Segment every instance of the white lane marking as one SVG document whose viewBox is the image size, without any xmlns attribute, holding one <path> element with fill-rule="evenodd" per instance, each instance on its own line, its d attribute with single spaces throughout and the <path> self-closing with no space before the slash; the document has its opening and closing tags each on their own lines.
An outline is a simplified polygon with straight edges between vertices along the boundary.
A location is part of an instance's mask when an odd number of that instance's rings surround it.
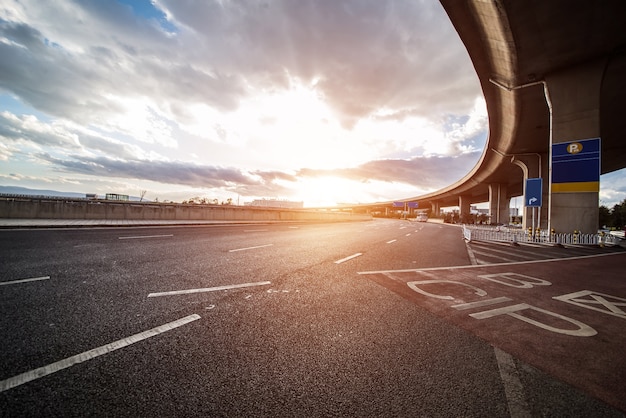
<svg viewBox="0 0 626 418">
<path fill-rule="evenodd" d="M 507 353 L 495 347 L 494 350 L 498 366 L 505 391 L 505 394 L 507 399 L 510 417 L 519 418 L 531 417 L 530 410 L 525 398 L 524 388 L 519 378 L 519 374 L 512 357 Z"/>
<path fill-rule="evenodd" d="M 391 240 L 386 242 L 388 244 L 398 241 L 395 239 Z"/>
<path fill-rule="evenodd" d="M 173 234 L 165 234 L 163 235 L 154 235 L 134 236 L 122 236 L 117 238 L 121 240 L 128 239 L 138 239 L 153 238 L 172 237 L 173 237 Z"/>
<path fill-rule="evenodd" d="M 609 253 L 562 258 L 558 258 L 543 260 L 535 260 L 515 262 L 507 263 L 491 264 L 487 266 L 483 265 L 467 265 L 444 267 L 439 267 L 423 268 L 411 269 L 389 270 L 370 271 L 358 272 L 356 274 L 364 275 L 377 274 L 392 273 L 415 272 L 426 271 L 449 270 L 467 269 L 478 268 L 493 267 L 497 268 L 505 266 L 530 264 L 535 263 L 543 263 L 563 261 L 567 261 L 597 257 L 624 255 L 623 251 L 614 253 Z"/>
<path fill-rule="evenodd" d="M 127 346 L 157 335 L 181 326 L 201 318 L 197 313 L 177 320 L 125 338 L 119 340 L 79 354 L 72 356 L 51 364 L 15 376 L 0 382 L 0 392 L 2 392 L 67 368 Z"/>
<path fill-rule="evenodd" d="M 227 285 L 208 288 L 188 289 L 184 290 L 163 292 L 150 293 L 147 297 L 156 297 L 174 295 L 178 295 L 198 293 L 217 291 L 249 287 L 267 285 L 272 283 L 268 281 L 263 282 L 245 283 L 241 284 Z"/>
<path fill-rule="evenodd" d="M 228 252 L 232 252 L 243 251 L 253 249 L 268 247 L 274 245 L 272 244 L 264 244 L 266 245 L 262 245 L 249 247 L 234 249 L 229 250 Z"/>
<path fill-rule="evenodd" d="M 358 257 L 362 255 L 362 253 L 357 253 L 352 255 L 336 261 L 333 263 L 338 264 L 339 264 L 350 260 L 354 258 Z"/>
<path fill-rule="evenodd" d="M 474 252 L 467 241 L 465 241 L 466 250 L 468 254 L 468 256 L 472 265 L 478 265 L 478 262 L 475 256 Z"/>
<path fill-rule="evenodd" d="M 489 263 L 485 258 L 498 260 L 502 260 L 506 262 L 515 262 L 515 259 L 499 256 L 489 252 L 485 252 L 476 250 L 472 250 L 468 248 L 468 254 L 472 254 L 477 262 L 472 261 L 472 264 L 479 264 L 477 263 L 485 264 Z M 484 257 L 479 259 L 475 256 Z M 526 258 L 527 260 L 530 258 Z M 471 260 L 471 255 L 470 258 Z"/>
<path fill-rule="evenodd" d="M 12 281 L 0 282 L 0 286 L 5 285 L 10 285 L 24 283 L 36 281 L 46 280 L 50 279 L 50 276 L 42 276 L 44 277 L 39 277 L 33 278 L 14 280 Z"/>
<path fill-rule="evenodd" d="M 404 235 L 407 236 L 407 237 L 411 235 L 411 233 L 408 233 Z"/>
</svg>

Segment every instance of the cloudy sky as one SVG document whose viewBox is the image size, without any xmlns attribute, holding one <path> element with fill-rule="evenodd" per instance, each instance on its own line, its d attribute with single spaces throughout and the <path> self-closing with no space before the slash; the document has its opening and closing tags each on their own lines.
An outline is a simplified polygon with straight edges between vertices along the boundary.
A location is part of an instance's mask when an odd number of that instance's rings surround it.
<svg viewBox="0 0 626 418">
<path fill-rule="evenodd" d="M 432 192 L 461 178 L 476 164 L 486 141 L 488 122 L 479 84 L 466 52 L 438 0 L 205 0 L 0 0 L 0 185 L 88 193 L 145 194 L 145 199 L 181 201 L 196 197 L 244 203 L 261 197 L 303 201 L 306 206 L 390 200 Z M 601 202 L 609 205 L 626 197 L 626 185 L 617 174 L 602 180 Z"/>
</svg>

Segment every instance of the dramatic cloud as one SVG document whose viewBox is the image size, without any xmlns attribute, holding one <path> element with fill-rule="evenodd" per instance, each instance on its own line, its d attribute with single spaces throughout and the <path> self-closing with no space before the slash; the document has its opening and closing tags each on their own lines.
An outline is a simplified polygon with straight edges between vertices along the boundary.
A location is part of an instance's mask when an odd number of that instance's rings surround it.
<svg viewBox="0 0 626 418">
<path fill-rule="evenodd" d="M 348 168 L 328 170 L 302 169 L 298 171 L 297 176 L 314 177 L 332 176 L 345 178 L 360 182 L 376 181 L 389 182 L 398 182 L 419 185 L 421 189 L 430 190 L 441 188 L 463 177 L 472 168 L 479 156 L 475 153 L 458 155 L 458 157 L 416 157 L 409 160 L 381 160 L 371 161 L 354 168 Z"/>
<path fill-rule="evenodd" d="M 264 197 L 299 198 L 312 205 L 331 195 L 329 178 L 340 179 L 346 188 L 340 199 L 398 198 L 443 187 L 467 174 L 477 160 L 487 137 L 487 119 L 478 81 L 465 50 L 438 1 L 346 0 L 289 0 L 213 1 L 169 0 L 137 1 L 6 0 L 0 10 L 0 140 L 1 178 L 12 185 L 36 187 L 38 180 L 54 178 L 75 191 L 104 187 L 150 188 L 156 194 L 166 193 L 180 185 L 206 193 L 253 198 Z M 100 178 L 115 179 L 116 183 L 93 183 Z M 101 193 L 125 190 L 96 190 Z"/>
</svg>

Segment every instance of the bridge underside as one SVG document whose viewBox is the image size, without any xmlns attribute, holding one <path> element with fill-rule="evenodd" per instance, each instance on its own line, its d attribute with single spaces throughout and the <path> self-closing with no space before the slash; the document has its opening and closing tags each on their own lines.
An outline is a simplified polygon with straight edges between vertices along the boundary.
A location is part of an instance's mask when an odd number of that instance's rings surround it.
<svg viewBox="0 0 626 418">
<path fill-rule="evenodd" d="M 440 191 L 406 200 L 419 202 L 421 207 L 459 206 L 462 214 L 469 211 L 469 203 L 489 202 L 492 223 L 508 214 L 510 198 L 523 195 L 527 178 L 543 178 L 542 206 L 537 211 L 537 226 L 562 232 L 580 231 L 590 233 L 598 228 L 599 188 L 575 184 L 568 189 L 554 187 L 552 150 L 556 144 L 569 144 L 592 138 L 600 138 L 601 147 L 598 180 L 600 175 L 626 167 L 626 119 L 623 115 L 623 104 L 626 100 L 626 34 L 623 26 L 626 16 L 626 3 L 622 0 L 605 0 L 597 2 L 562 0 L 483 0 L 440 0 L 465 45 L 476 69 L 486 101 L 490 124 L 488 141 L 478 164 L 464 179 Z M 526 208 L 524 219 L 530 223 L 531 208 Z"/>
</svg>

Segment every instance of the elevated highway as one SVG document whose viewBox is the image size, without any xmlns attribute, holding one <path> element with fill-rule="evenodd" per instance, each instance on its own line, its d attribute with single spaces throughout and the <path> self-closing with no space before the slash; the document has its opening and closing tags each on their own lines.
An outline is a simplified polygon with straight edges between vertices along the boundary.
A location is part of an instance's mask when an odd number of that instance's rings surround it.
<svg viewBox="0 0 626 418">
<path fill-rule="evenodd" d="M 563 231 L 595 232 L 598 226 L 599 184 L 590 190 L 555 193 L 551 191 L 551 145 L 600 137 L 601 148 L 600 171 L 604 174 L 626 167 L 626 119 L 623 115 L 623 104 L 626 99 L 626 32 L 623 27 L 626 17 L 626 3 L 622 0 L 577 1 L 565 0 L 440 0 L 466 48 L 476 70 L 486 102 L 489 118 L 489 133 L 485 149 L 476 166 L 460 181 L 436 192 L 407 199 L 438 212 L 441 207 L 459 206 L 462 215 L 469 213 L 470 203 L 489 202 L 491 222 L 507 222 L 511 197 L 523 195 L 526 178 L 543 178 L 543 205 L 537 212 L 538 226 Z M 524 212 L 525 222 L 529 220 L 531 207 Z"/>
</svg>

